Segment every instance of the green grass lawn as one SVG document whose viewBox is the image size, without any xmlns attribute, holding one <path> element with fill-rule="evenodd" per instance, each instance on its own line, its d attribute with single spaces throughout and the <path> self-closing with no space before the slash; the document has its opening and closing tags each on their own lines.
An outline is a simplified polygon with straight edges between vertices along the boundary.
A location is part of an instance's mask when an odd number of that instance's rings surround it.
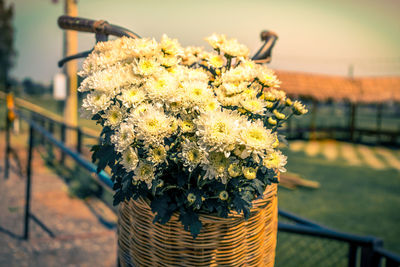
<svg viewBox="0 0 400 267">
<path fill-rule="evenodd" d="M 306 178 L 320 182 L 321 187 L 315 190 L 300 188 L 295 190 L 279 189 L 279 207 L 284 210 L 292 212 L 337 230 L 363 235 L 369 235 L 382 238 L 387 249 L 400 253 L 400 229 L 399 225 L 400 219 L 400 172 L 394 169 L 376 170 L 364 166 L 360 167 L 347 166 L 339 161 L 328 161 L 322 157 L 307 157 L 303 152 L 292 152 L 287 150 L 286 152 L 289 158 L 287 168 L 291 172 L 299 173 Z"/>
</svg>

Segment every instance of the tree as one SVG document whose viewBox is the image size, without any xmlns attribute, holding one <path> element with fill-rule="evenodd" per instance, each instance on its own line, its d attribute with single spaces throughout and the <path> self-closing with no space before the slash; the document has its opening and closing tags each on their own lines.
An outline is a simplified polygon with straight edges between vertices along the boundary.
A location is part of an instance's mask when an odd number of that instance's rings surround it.
<svg viewBox="0 0 400 267">
<path fill-rule="evenodd" d="M 9 70 L 13 67 L 16 54 L 14 48 L 14 28 L 12 22 L 14 15 L 14 8 L 13 4 L 6 6 L 5 0 L 0 0 L 0 86 L 2 85 L 4 86 L 8 76 Z"/>
</svg>

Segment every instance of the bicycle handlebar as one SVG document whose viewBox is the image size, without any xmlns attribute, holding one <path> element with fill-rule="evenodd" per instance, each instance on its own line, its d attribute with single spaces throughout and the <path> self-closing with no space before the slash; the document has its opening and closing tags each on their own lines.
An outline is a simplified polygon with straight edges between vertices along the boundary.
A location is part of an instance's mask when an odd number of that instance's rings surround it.
<svg viewBox="0 0 400 267">
<path fill-rule="evenodd" d="M 98 21 L 82 18 L 63 15 L 58 18 L 58 24 L 60 28 L 67 30 L 73 30 L 83 32 L 95 33 L 97 41 L 107 40 L 107 36 L 110 35 L 121 37 L 125 36 L 133 38 L 141 38 L 139 35 L 125 28 L 118 26 L 110 24 L 106 21 L 102 20 L 96 20 Z M 260 49 L 256 53 L 252 58 L 256 63 L 269 63 L 271 60 L 271 52 L 278 38 L 277 34 L 271 31 L 263 31 L 261 34 L 261 39 L 264 43 Z M 87 56 L 91 51 L 87 51 L 82 53 L 64 58 L 64 59 L 58 62 L 60 67 L 66 62 L 70 60 Z"/>
<path fill-rule="evenodd" d="M 140 38 L 139 35 L 125 28 L 118 26 L 110 24 L 106 21 L 102 20 L 96 20 L 98 21 L 82 18 L 63 15 L 58 18 L 58 24 L 60 28 L 67 30 L 73 30 L 81 32 L 87 32 L 94 33 L 98 34 L 111 35 L 119 37 L 125 36 L 133 38 Z"/>
</svg>

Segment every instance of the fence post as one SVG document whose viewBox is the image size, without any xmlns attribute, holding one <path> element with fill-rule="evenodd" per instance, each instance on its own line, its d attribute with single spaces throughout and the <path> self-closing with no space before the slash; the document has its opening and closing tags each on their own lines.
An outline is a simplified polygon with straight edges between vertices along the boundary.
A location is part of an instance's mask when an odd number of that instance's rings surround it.
<svg viewBox="0 0 400 267">
<path fill-rule="evenodd" d="M 31 190 L 31 177 L 32 169 L 31 171 L 32 165 L 33 154 L 34 138 L 34 130 L 32 126 L 30 126 L 29 133 L 29 142 L 28 153 L 27 172 L 27 176 L 25 206 L 24 227 L 24 239 L 28 241 L 29 235 L 29 226 L 30 210 Z"/>
<path fill-rule="evenodd" d="M 9 157 L 11 148 L 10 143 L 10 125 L 11 123 L 8 117 L 8 113 L 9 111 L 7 107 L 6 116 L 6 126 L 5 141 L 6 145 L 5 152 L 5 169 L 4 176 L 6 180 L 9 176 L 9 170 L 10 164 Z"/>
<path fill-rule="evenodd" d="M 46 122 L 43 116 L 40 116 L 39 119 L 39 124 L 42 128 L 46 129 L 47 128 L 45 126 Z M 45 143 L 45 138 L 42 134 L 40 140 L 41 145 L 44 145 Z"/>
<path fill-rule="evenodd" d="M 377 116 L 376 120 L 377 128 L 377 143 L 380 144 L 381 140 L 382 121 L 382 115 L 383 105 L 384 104 L 381 103 L 377 104 Z"/>
<path fill-rule="evenodd" d="M 310 132 L 309 140 L 315 140 L 317 136 L 316 135 L 316 124 L 317 116 L 318 102 L 315 98 L 314 100 L 313 98 L 312 103 L 311 120 L 309 128 Z"/>
<path fill-rule="evenodd" d="M 61 141 L 64 145 L 65 144 L 66 138 L 66 127 L 64 123 L 62 124 L 61 125 Z M 65 160 L 65 155 L 64 151 L 61 151 L 60 164 L 64 164 Z"/>
<path fill-rule="evenodd" d="M 54 134 L 54 123 L 51 119 L 49 122 L 49 131 L 53 136 Z M 51 146 L 52 148 L 53 146 L 52 142 L 49 142 L 49 143 Z"/>
<path fill-rule="evenodd" d="M 349 249 L 348 266 L 349 267 L 356 267 L 357 259 L 357 245 L 350 243 Z"/>
<path fill-rule="evenodd" d="M 76 149 L 79 154 L 83 153 L 82 152 L 82 132 L 80 128 L 78 126 L 77 131 L 77 145 Z"/>
<path fill-rule="evenodd" d="M 356 111 L 356 104 L 351 102 L 350 103 L 350 110 L 351 108 L 349 124 L 350 134 L 350 141 L 354 141 L 355 136 L 354 135 L 355 129 Z"/>
<path fill-rule="evenodd" d="M 383 241 L 379 239 L 374 239 L 369 246 L 362 247 L 361 252 L 361 259 L 360 266 L 363 267 L 379 267 L 380 265 L 380 261 L 378 261 L 374 258 L 375 252 L 375 248 L 384 246 L 383 245 Z"/>
<path fill-rule="evenodd" d="M 6 84 L 6 94 L 7 92 L 6 99 L 6 132 L 5 136 L 6 140 L 5 157 L 5 171 L 4 176 L 6 180 L 9 177 L 10 159 L 11 148 L 10 139 L 11 121 L 15 118 L 15 114 L 13 113 L 14 105 L 14 101 L 13 96 L 10 89 L 10 85 L 7 81 Z"/>
</svg>

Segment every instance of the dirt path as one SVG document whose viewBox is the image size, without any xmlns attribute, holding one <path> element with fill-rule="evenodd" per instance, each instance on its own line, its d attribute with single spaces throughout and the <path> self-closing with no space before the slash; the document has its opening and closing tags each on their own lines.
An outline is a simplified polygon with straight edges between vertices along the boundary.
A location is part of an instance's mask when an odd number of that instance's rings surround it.
<svg viewBox="0 0 400 267">
<path fill-rule="evenodd" d="M 31 213 L 55 235 L 54 239 L 33 220 L 30 220 L 30 239 L 26 241 L 22 239 L 23 227 L 24 203 L 26 178 L 13 171 L 8 179 L 4 180 L 4 135 L 0 134 L 0 245 L 0 266 L 116 266 L 116 233 L 114 228 L 104 224 L 99 216 L 93 212 L 93 208 L 89 207 L 83 200 L 69 197 L 65 183 L 44 166 L 39 154 L 35 153 L 34 158 L 32 184 L 32 192 Z M 24 167 L 26 161 L 22 158 L 27 151 L 19 144 L 17 149 Z M 15 162 L 12 161 L 13 169 L 16 170 Z"/>
</svg>

